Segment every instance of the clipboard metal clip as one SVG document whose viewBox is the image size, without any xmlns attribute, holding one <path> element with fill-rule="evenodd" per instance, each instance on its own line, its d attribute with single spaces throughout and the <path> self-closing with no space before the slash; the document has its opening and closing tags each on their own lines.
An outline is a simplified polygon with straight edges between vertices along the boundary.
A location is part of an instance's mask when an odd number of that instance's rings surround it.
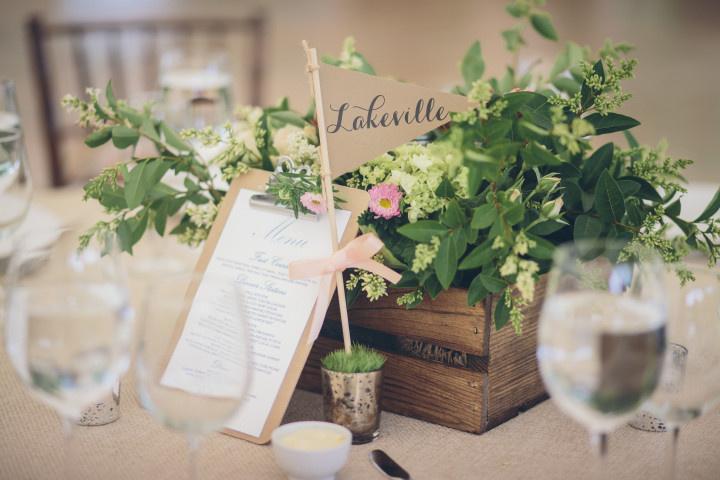
<svg viewBox="0 0 720 480">
<path fill-rule="evenodd" d="M 296 166 L 292 158 L 288 156 L 282 156 L 278 158 L 277 164 L 271 176 L 268 181 L 268 185 L 276 181 L 276 175 L 284 173 L 301 173 L 311 175 L 313 171 L 306 165 Z M 294 216 L 293 212 L 285 206 L 278 203 L 276 197 L 270 194 L 253 194 L 248 201 L 251 206 L 285 213 L 289 215 Z M 312 212 L 307 213 L 301 212 L 298 218 L 309 219 L 317 221 L 318 215 Z"/>
</svg>

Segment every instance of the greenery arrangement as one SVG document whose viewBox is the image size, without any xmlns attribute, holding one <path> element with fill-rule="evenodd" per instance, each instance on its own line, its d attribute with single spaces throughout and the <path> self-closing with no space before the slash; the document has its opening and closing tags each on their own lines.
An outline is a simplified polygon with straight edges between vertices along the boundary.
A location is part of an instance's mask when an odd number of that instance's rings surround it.
<svg viewBox="0 0 720 480">
<path fill-rule="evenodd" d="M 386 360 L 384 356 L 375 350 L 366 346 L 359 344 L 353 344 L 351 351 L 348 355 L 343 349 L 333 351 L 329 353 L 321 359 L 322 366 L 326 369 L 331 371 L 347 373 L 364 373 L 376 371 L 382 368 Z"/>
<path fill-rule="evenodd" d="M 693 220 L 681 218 L 681 200 L 686 191 L 682 171 L 692 162 L 668 156 L 664 141 L 653 147 L 641 145 L 629 131 L 640 122 L 617 111 L 630 96 L 620 84 L 632 76 L 637 61 L 627 57 L 632 47 L 607 41 L 598 53 L 569 41 L 562 49 L 549 72 L 517 68 L 518 51 L 525 45 L 526 24 L 549 41 L 558 38 L 542 0 L 514 0 L 506 10 L 521 23 L 501 33 L 515 62 L 498 78 L 486 78 L 480 42 L 473 43 L 460 63 L 462 82 L 454 90 L 475 100 L 479 107 L 454 115 L 451 123 L 420 140 L 399 147 L 338 179 L 338 183 L 368 190 L 372 201 L 360 220 L 363 232 L 374 232 L 386 243 L 380 259 L 403 274 L 399 286 L 413 289 L 397 300 L 409 309 L 453 286 L 467 289 L 470 306 L 495 293 L 501 296 L 494 313 L 496 329 L 510 323 L 520 333 L 523 307 L 533 301 L 535 282 L 548 269 L 555 246 L 575 239 L 613 238 L 626 243 L 625 253 L 631 255 L 636 246 L 652 247 L 687 280 L 692 275 L 681 266 L 688 249 L 702 249 L 714 264 L 720 254 L 719 190 L 705 210 Z M 106 231 L 116 231 L 125 250 L 130 252 L 149 227 L 164 236 L 170 217 L 181 216 L 170 232 L 185 244 L 198 245 L 206 238 L 229 181 L 253 167 L 272 170 L 280 156 L 287 155 L 306 170 L 279 174 L 269 189 L 279 201 L 298 212 L 323 211 L 318 178 L 318 142 L 312 107 L 305 115 L 292 111 L 286 99 L 270 108 L 240 107 L 234 122 L 221 127 L 177 132 L 153 116 L 150 107 L 138 110 L 115 98 L 109 84 L 103 102 L 97 90 L 89 90 L 89 100 L 65 97 L 66 107 L 79 113 L 80 124 L 94 129 L 85 142 L 91 148 L 112 141 L 116 148 L 133 148 L 130 160 L 105 170 L 85 185 L 85 197 L 102 203 L 111 218 L 95 225 L 81 241 Z M 388 293 L 385 280 L 368 272 L 353 271 L 345 284 L 351 297 L 362 292 L 372 300 Z M 338 58 L 324 58 L 326 63 L 371 74 L 376 72 L 348 38 Z M 156 152 L 150 156 L 135 156 L 138 142 L 150 142 Z M 183 188 L 172 187 L 163 179 L 169 171 L 183 178 Z M 206 146 L 222 147 L 217 154 L 205 159 L 201 153 Z M 623 131 L 623 144 L 599 137 Z M 670 224 L 677 224 L 683 235 L 668 239 Z"/>
</svg>

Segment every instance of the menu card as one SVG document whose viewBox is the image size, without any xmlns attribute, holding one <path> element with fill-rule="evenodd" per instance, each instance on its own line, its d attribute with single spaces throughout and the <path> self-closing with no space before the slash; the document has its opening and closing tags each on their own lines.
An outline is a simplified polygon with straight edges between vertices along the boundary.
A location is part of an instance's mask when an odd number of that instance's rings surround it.
<svg viewBox="0 0 720 480">
<path fill-rule="evenodd" d="M 207 276 L 226 278 L 240 287 L 242 298 L 241 308 L 247 323 L 250 348 L 251 381 L 243 405 L 226 427 L 252 437 L 260 438 L 309 320 L 320 288 L 318 279 L 288 280 L 288 263 L 293 260 L 326 257 L 332 254 L 327 216 L 295 218 L 281 209 L 258 208 L 250 204 L 250 197 L 258 192 L 241 187 L 204 269 Z M 238 353 L 230 349 L 233 336 L 245 334 L 233 322 L 224 302 L 233 301 L 232 296 L 208 287 L 200 282 L 181 334 L 162 379 L 166 386 L 218 396 L 231 391 L 244 379 L 227 377 L 218 367 Z M 343 234 L 351 218 L 351 211 L 338 210 L 336 219 L 339 235 Z"/>
</svg>

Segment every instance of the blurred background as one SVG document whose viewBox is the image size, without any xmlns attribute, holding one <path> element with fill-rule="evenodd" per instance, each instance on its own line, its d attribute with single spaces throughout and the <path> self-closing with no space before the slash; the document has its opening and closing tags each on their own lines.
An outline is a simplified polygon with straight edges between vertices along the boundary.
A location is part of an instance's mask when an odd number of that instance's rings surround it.
<svg viewBox="0 0 720 480">
<path fill-rule="evenodd" d="M 511 58 L 499 33 L 517 23 L 504 10 L 505 0 L 455 0 L 442 2 L 427 0 L 270 0 L 264 1 L 195 0 L 0 0 L 0 77 L 15 79 L 33 179 L 37 186 L 78 182 L 116 160 L 112 147 L 92 151 L 82 145 L 83 132 L 71 127 L 73 117 L 60 109 L 60 100 L 65 93 L 81 94 L 84 86 L 103 87 L 111 77 L 118 96 L 139 104 L 158 95 L 200 85 L 235 104 L 256 103 L 268 105 L 287 95 L 294 109 L 306 111 L 309 95 L 300 40 L 306 39 L 323 54 L 338 55 L 343 39 L 350 34 L 378 73 L 441 90 L 459 82 L 458 62 L 471 42 L 480 39 L 489 75 L 500 75 Z M 540 69 L 549 70 L 565 39 L 598 49 L 606 38 L 633 43 L 639 63 L 636 77 L 624 86 L 634 96 L 621 110 L 643 122 L 634 132 L 642 143 L 654 144 L 667 137 L 672 155 L 696 160 L 687 178 L 708 182 L 720 182 L 717 158 L 720 147 L 720 99 L 715 82 L 720 76 L 720 3 L 712 0 L 548 0 L 547 9 L 552 15 L 561 43 L 546 41 L 527 28 L 524 32 L 529 45 L 521 51 L 520 66 L 541 59 Z M 200 77 L 189 71 L 200 63 L 206 71 Z M 201 101 L 195 107 L 208 108 Z"/>
</svg>

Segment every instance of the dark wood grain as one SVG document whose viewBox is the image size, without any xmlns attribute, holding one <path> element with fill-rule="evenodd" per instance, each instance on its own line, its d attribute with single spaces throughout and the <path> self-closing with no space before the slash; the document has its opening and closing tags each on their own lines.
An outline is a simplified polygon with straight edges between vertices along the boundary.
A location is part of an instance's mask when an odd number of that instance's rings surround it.
<svg viewBox="0 0 720 480">
<path fill-rule="evenodd" d="M 496 332 L 491 320 L 497 297 L 490 297 L 476 307 L 466 306 L 466 292 L 457 288 L 443 293 L 435 300 L 409 312 L 395 304 L 395 294 L 373 303 L 360 299 L 349 311 L 353 338 L 381 350 L 387 357 L 383 405 L 385 410 L 473 433 L 481 433 L 502 423 L 523 410 L 546 398 L 536 361 L 538 319 L 545 291 L 546 279 L 542 277 L 536 289 L 535 301 L 524 309 L 525 317 L 522 334 L 518 336 L 510 325 Z M 299 383 L 300 388 L 320 391 L 320 358 L 330 351 L 342 347 L 339 327 L 337 306 L 333 305 L 329 312 L 321 336 L 316 342 Z M 451 366 L 410 356 L 397 350 L 397 337 L 415 338 L 468 352 L 472 362 L 466 367 Z"/>
<path fill-rule="evenodd" d="M 416 308 L 409 310 L 397 305 L 396 300 L 404 291 L 391 291 L 388 295 L 372 303 L 363 297 L 358 299 L 349 310 L 349 318 L 351 324 L 391 334 L 424 340 L 448 348 L 480 356 L 486 355 L 484 336 L 484 310 L 482 306 L 471 307 L 467 306 L 467 291 L 460 289 L 451 289 L 439 295 L 435 300 L 427 299 Z M 333 322 L 339 322 L 339 312 L 336 299 L 334 299 L 328 311 L 326 319 Z"/>
</svg>

